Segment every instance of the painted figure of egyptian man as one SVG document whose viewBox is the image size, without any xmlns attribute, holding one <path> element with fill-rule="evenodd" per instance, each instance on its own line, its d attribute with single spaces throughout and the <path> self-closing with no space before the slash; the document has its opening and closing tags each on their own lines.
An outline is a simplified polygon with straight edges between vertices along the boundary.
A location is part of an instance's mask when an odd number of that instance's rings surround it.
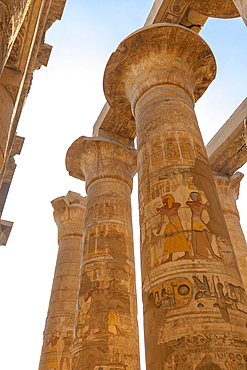
<svg viewBox="0 0 247 370">
<path fill-rule="evenodd" d="M 190 207 L 192 214 L 192 245 L 195 257 L 198 258 L 208 258 L 208 251 L 214 259 L 220 260 L 221 258 L 217 256 L 214 252 L 211 244 L 212 242 L 212 236 L 208 229 L 206 224 L 202 219 L 202 212 L 208 208 L 207 204 L 203 204 L 201 195 L 197 192 L 190 192 L 190 200 L 185 203 Z"/>
<path fill-rule="evenodd" d="M 163 195 L 162 200 L 163 206 L 156 209 L 161 215 L 161 225 L 156 234 L 160 234 L 164 220 L 164 215 L 166 215 L 169 221 L 165 228 L 164 233 L 165 237 L 163 255 L 169 255 L 167 259 L 161 263 L 166 263 L 173 260 L 173 253 L 184 252 L 184 256 L 183 256 L 178 259 L 184 259 L 189 258 L 189 243 L 184 234 L 183 228 L 178 214 L 178 210 L 181 206 L 181 204 L 176 202 L 174 198 L 171 194 L 168 194 L 164 196 Z"/>
</svg>

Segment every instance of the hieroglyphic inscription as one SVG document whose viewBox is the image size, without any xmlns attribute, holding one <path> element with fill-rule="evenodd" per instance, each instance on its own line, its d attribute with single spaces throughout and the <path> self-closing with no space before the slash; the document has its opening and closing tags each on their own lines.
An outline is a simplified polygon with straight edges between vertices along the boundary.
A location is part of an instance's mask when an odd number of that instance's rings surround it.
<svg viewBox="0 0 247 370">
<path fill-rule="evenodd" d="M 222 316 L 225 321 L 230 322 L 229 310 L 236 310 L 241 311 L 247 313 L 247 298 L 244 290 L 242 286 L 237 286 L 227 281 L 221 282 L 219 276 L 213 276 L 209 278 L 203 274 L 203 277 L 193 276 L 194 281 L 196 290 L 195 299 L 199 308 L 207 307 L 207 301 L 211 302 L 212 307 L 218 307 Z"/>
<path fill-rule="evenodd" d="M 162 306 L 164 309 L 169 310 L 186 306 L 190 301 L 192 297 L 192 286 L 189 280 L 185 278 L 179 278 L 175 279 L 172 279 L 165 281 L 161 284 L 152 288 L 150 292 L 153 296 L 155 303 L 158 308 Z"/>
</svg>

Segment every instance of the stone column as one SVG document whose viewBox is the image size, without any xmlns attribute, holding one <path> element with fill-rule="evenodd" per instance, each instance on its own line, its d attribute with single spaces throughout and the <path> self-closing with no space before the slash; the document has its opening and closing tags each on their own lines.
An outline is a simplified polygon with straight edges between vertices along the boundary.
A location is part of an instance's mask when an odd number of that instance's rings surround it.
<svg viewBox="0 0 247 370">
<path fill-rule="evenodd" d="M 72 350 L 76 304 L 78 291 L 80 265 L 82 246 L 82 239 L 85 209 L 85 198 L 74 192 L 68 192 L 67 196 L 60 197 L 52 201 L 52 205 L 54 209 L 54 218 L 58 228 L 58 239 L 59 247 L 55 271 L 49 306 L 44 333 L 43 346 L 40 361 L 39 370 L 43 370 L 50 369 L 54 370 L 71 369 Z"/>
<path fill-rule="evenodd" d="M 238 266 L 245 290 L 247 292 L 247 245 L 242 228 L 241 228 L 239 212 L 238 211 L 236 202 L 239 196 L 240 183 L 244 175 L 240 171 L 231 176 L 224 176 L 221 174 L 215 174 L 214 177 L 224 215 L 231 240 L 237 261 Z"/>
<path fill-rule="evenodd" d="M 104 370 L 117 369 L 121 370 L 134 369 L 140 370 L 135 277 L 130 194 L 132 190 L 132 180 L 136 170 L 136 155 L 135 150 L 128 149 L 119 143 L 109 139 L 81 137 L 72 144 L 67 153 L 66 164 L 70 175 L 86 181 L 87 200 L 83 244 L 83 253 L 81 265 L 79 295 L 78 297 L 72 365 L 73 370 Z"/>
<path fill-rule="evenodd" d="M 171 24 L 157 24 L 140 30 L 133 33 L 123 41 L 109 59 L 104 75 L 104 91 L 109 104 L 118 113 L 130 117 L 132 113 L 136 121 L 138 154 L 137 159 L 139 190 L 144 319 L 147 370 L 186 369 L 230 369 L 237 362 L 243 367 L 247 358 L 247 313 L 246 298 L 212 174 L 194 110 L 194 103 L 204 92 L 215 76 L 216 64 L 211 50 L 201 37 L 187 28 Z"/>
</svg>

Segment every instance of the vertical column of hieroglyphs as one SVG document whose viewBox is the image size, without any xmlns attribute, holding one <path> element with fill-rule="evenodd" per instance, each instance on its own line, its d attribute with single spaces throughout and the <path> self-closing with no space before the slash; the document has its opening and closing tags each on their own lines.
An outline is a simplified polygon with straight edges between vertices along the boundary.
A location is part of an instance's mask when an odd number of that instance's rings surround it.
<svg viewBox="0 0 247 370">
<path fill-rule="evenodd" d="M 231 176 L 223 176 L 222 174 L 214 175 L 215 183 L 218 191 L 219 197 L 223 211 L 229 233 L 237 261 L 238 266 L 245 290 L 247 292 L 247 245 L 242 228 L 240 222 L 240 218 L 236 202 L 238 198 L 239 194 L 240 183 L 244 175 L 240 171 Z"/>
<path fill-rule="evenodd" d="M 136 294 L 131 209 L 130 197 L 132 189 L 132 180 L 136 170 L 136 155 L 135 150 L 128 149 L 122 145 L 111 140 L 100 138 L 89 138 L 81 137 L 73 143 L 68 151 L 66 161 L 68 170 L 71 175 L 86 181 L 87 198 L 83 244 L 83 251 L 80 275 L 80 284 L 76 316 L 72 366 L 73 370 L 81 370 L 140 369 L 138 335 Z"/>
<path fill-rule="evenodd" d="M 140 30 L 133 33 L 123 41 L 109 59 L 104 75 L 104 91 L 110 106 L 120 114 L 130 117 L 132 113 L 136 121 L 138 154 L 137 161 L 139 184 L 139 201 L 141 236 L 141 245 L 146 362 L 148 370 L 185 369 L 229 369 L 234 365 L 245 367 L 247 356 L 247 315 L 246 296 L 244 291 L 209 163 L 194 111 L 194 103 L 204 92 L 215 76 L 216 66 L 212 52 L 202 38 L 192 31 L 184 27 L 170 24 L 157 24 Z"/>
<path fill-rule="evenodd" d="M 45 370 L 50 369 L 54 370 L 71 369 L 72 350 L 75 315 L 79 281 L 79 276 L 82 246 L 82 239 L 86 200 L 78 194 L 73 192 L 69 192 L 66 196 L 60 197 L 52 201 L 52 205 L 54 209 L 54 218 L 58 228 L 58 239 L 59 247 L 52 289 L 44 333 L 43 346 L 40 361 L 39 370 Z"/>
</svg>

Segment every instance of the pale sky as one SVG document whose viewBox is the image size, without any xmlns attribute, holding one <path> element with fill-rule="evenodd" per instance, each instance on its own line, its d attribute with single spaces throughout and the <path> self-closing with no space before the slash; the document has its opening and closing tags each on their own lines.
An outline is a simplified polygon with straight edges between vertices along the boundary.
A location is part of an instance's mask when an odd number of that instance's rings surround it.
<svg viewBox="0 0 247 370">
<path fill-rule="evenodd" d="M 0 368 L 6 370 L 22 369 L 29 370 L 38 369 L 39 359 L 43 340 L 42 335 L 45 323 L 57 254 L 57 228 L 53 220 L 53 211 L 50 201 L 66 194 L 70 190 L 85 196 L 85 184 L 69 176 L 65 168 L 65 157 L 68 147 L 80 136 L 91 136 L 94 124 L 105 102 L 102 84 L 104 69 L 110 55 L 124 38 L 143 25 L 152 6 L 154 0 L 126 0 L 122 1 L 108 0 L 68 0 L 62 20 L 55 23 L 46 35 L 46 43 L 54 45 L 47 68 L 43 67 L 34 73 L 34 80 L 18 128 L 18 135 L 26 137 L 21 155 L 15 157 L 18 166 L 11 187 L 2 219 L 15 222 L 7 246 L 0 246 L 0 275 L 2 299 L 0 321 L 2 332 L 0 340 Z M 204 140 L 206 144 L 246 97 L 247 75 L 246 66 L 247 54 L 246 41 L 247 31 L 241 18 L 230 20 L 221 20 L 209 19 L 200 34 L 210 46 L 216 58 L 218 69 L 217 77 L 196 105 L 196 112 Z M 135 179 L 132 205 L 135 243 L 137 276 L 137 286 L 140 294 L 139 241 L 139 221 L 137 199 L 137 179 Z M 241 170 L 246 176 L 242 181 L 240 195 L 238 203 L 243 230 L 247 229 L 247 166 Z M 141 351 L 142 370 L 145 370 L 143 350 Z M 139 314 L 143 310 L 140 301 Z"/>
</svg>

